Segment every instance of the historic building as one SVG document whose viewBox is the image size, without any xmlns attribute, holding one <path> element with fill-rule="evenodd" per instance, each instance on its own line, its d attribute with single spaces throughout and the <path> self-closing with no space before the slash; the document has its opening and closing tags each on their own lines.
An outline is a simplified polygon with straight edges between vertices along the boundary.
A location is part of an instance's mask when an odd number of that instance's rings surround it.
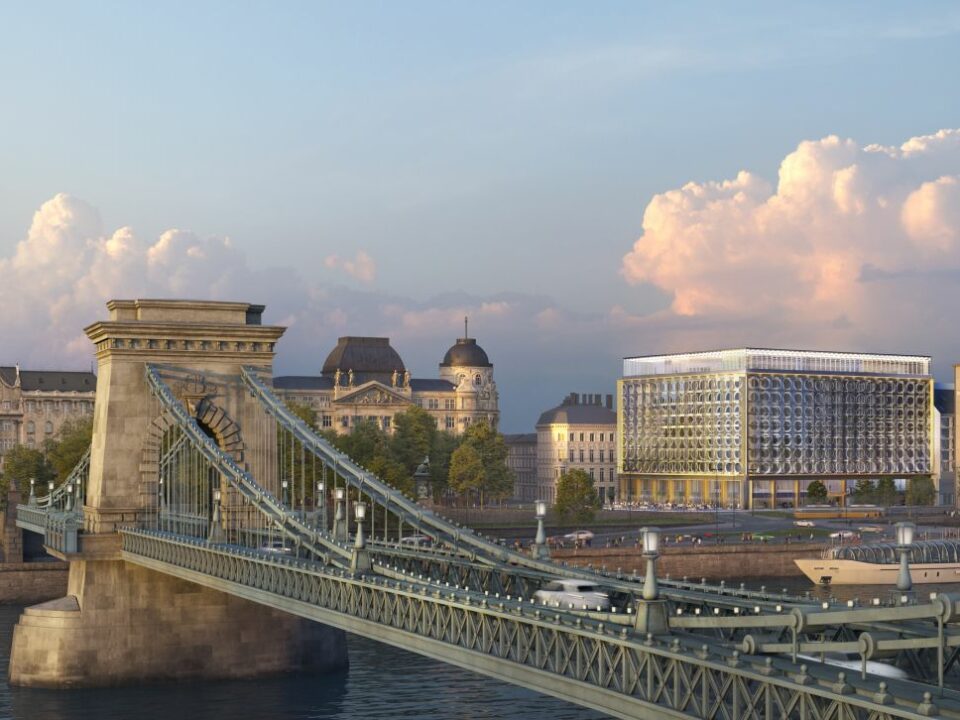
<svg viewBox="0 0 960 720">
<path fill-rule="evenodd" d="M 89 372 L 71 372 L 22 370 L 17 366 L 0 366 L 0 470 L 3 463 L 3 455 L 15 446 L 21 444 L 38 448 L 45 440 L 55 437 L 64 423 L 70 419 L 93 415 L 96 386 L 96 376 Z"/>
<path fill-rule="evenodd" d="M 316 411 L 319 428 L 346 433 L 363 420 L 373 420 L 385 431 L 392 432 L 393 415 L 417 404 L 435 418 L 438 429 L 461 435 L 472 422 L 486 422 L 497 428 L 499 421 L 498 391 L 493 376 L 493 366 L 486 353 L 474 338 L 461 337 L 449 348 L 439 366 L 439 378 L 413 378 L 387 337 L 342 337 L 327 357 L 319 376 L 283 376 L 274 378 L 274 388 L 285 400 L 311 406 Z"/>
<path fill-rule="evenodd" d="M 537 433 L 524 433 L 503 435 L 507 451 L 506 465 L 514 473 L 514 499 L 521 502 L 533 502 L 539 499 L 537 487 Z"/>
<path fill-rule="evenodd" d="M 626 358 L 618 388 L 618 463 L 624 498 L 636 501 L 668 502 L 750 507 L 796 506 L 802 503 L 808 483 L 815 479 L 825 481 L 834 499 L 843 499 L 848 485 L 859 479 L 933 477 L 935 481 L 935 418 L 930 357 L 743 348 L 731 350 Z"/>
<path fill-rule="evenodd" d="M 607 394 L 605 404 L 601 395 L 570 393 L 561 404 L 542 413 L 537 422 L 537 489 L 539 497 L 551 504 L 555 501 L 557 480 L 564 471 L 581 468 L 593 478 L 595 487 L 603 503 L 612 502 L 617 496 L 616 449 L 616 429 L 617 415 L 613 408 L 613 396 Z"/>
</svg>

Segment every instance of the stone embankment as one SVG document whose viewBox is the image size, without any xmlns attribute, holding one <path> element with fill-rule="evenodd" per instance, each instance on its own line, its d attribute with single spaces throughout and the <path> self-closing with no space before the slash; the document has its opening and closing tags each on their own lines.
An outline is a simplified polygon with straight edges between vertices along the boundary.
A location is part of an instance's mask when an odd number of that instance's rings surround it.
<svg viewBox="0 0 960 720">
<path fill-rule="evenodd" d="M 793 543 L 789 544 L 731 544 L 663 547 L 657 563 L 657 574 L 661 577 L 668 575 L 674 578 L 687 577 L 693 579 L 705 578 L 712 581 L 747 580 L 757 578 L 800 576 L 800 572 L 793 560 L 820 556 L 825 546 L 818 543 Z M 569 549 L 551 550 L 551 557 L 576 565 L 606 566 L 608 571 L 620 567 L 625 573 L 644 573 L 645 561 L 640 550 L 632 546 L 626 547 Z"/>
<path fill-rule="evenodd" d="M 66 593 L 68 576 L 68 564 L 59 561 L 25 563 L 19 562 L 0 563 L 0 604 L 8 604 L 27 605 L 46 601 L 62 596 Z"/>
</svg>

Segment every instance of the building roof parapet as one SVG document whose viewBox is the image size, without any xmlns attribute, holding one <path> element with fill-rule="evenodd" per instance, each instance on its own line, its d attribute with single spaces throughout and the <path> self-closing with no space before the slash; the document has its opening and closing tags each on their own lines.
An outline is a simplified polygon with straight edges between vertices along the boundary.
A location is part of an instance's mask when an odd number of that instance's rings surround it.
<svg viewBox="0 0 960 720">
<path fill-rule="evenodd" d="M 930 356 L 753 348 L 741 348 L 710 351 L 633 357 L 623 358 L 623 377 L 693 373 L 743 372 L 751 371 L 822 372 L 826 373 L 919 376 L 930 375 L 931 360 Z"/>
</svg>

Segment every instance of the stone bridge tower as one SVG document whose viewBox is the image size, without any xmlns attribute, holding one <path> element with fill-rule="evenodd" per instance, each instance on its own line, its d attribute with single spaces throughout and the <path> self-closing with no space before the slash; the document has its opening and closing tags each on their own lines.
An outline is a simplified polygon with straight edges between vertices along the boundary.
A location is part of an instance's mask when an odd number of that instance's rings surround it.
<svg viewBox="0 0 960 720">
<path fill-rule="evenodd" d="M 224 378 L 237 377 L 243 364 L 271 369 L 276 345 L 285 328 L 261 325 L 262 306 L 244 303 L 177 300 L 110 300 L 110 317 L 85 329 L 96 348 L 98 378 L 90 469 L 79 552 L 62 558 L 70 562 L 67 597 L 25 610 L 15 629 L 10 666 L 12 684 L 43 686 L 106 685 L 187 677 L 194 679 L 250 676 L 273 672 L 341 667 L 346 661 L 343 633 L 224 594 L 123 562 L 117 527 L 138 523 L 156 494 L 156 472 L 143 453 L 157 427 L 156 404 L 146 381 L 146 364 L 167 367 L 194 378 L 173 389 L 214 433 L 222 443 L 242 447 L 245 461 L 273 452 L 273 447 L 256 448 L 254 432 L 245 443 L 240 419 L 250 398 L 239 383 L 217 382 Z"/>
</svg>

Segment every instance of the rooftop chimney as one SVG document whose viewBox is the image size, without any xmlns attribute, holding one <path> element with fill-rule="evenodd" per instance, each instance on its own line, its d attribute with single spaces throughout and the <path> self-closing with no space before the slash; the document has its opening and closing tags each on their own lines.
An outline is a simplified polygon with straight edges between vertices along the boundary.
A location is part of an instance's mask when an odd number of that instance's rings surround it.
<svg viewBox="0 0 960 720">
<path fill-rule="evenodd" d="M 613 395 L 611 394 L 607 394 L 606 397 L 606 408 L 612 410 L 613 408 Z"/>
</svg>

